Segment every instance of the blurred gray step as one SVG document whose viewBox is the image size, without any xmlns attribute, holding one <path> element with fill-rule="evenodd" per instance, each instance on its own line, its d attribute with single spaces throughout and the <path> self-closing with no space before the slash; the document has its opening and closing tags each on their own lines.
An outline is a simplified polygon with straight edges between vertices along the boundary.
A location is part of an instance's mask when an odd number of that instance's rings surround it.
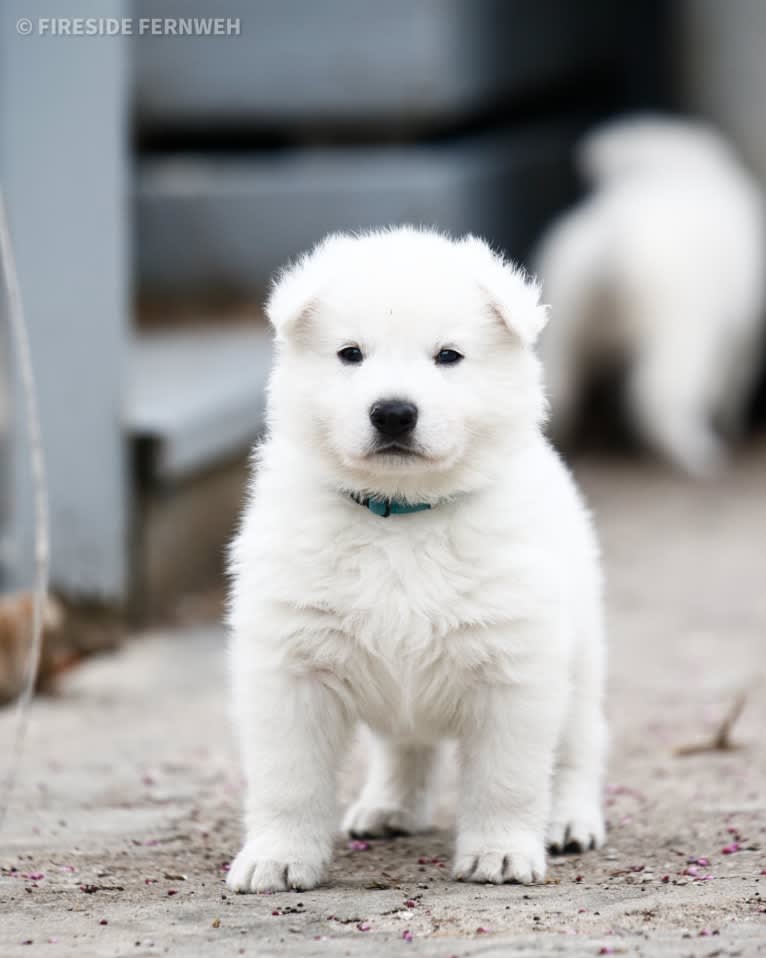
<svg viewBox="0 0 766 958">
<path fill-rule="evenodd" d="M 150 445 L 150 478 L 159 482 L 174 482 L 209 468 L 245 449 L 251 444 L 263 427 L 264 392 L 271 359 L 271 334 L 264 323 L 251 326 L 215 325 L 142 331 L 135 338 L 131 349 L 129 387 L 126 408 L 126 424 L 130 437 Z"/>
<path fill-rule="evenodd" d="M 571 200 L 570 152 L 575 128 L 555 125 L 524 132 L 456 139 L 434 145 L 312 149 L 215 156 L 164 155 L 145 159 L 138 166 L 135 206 L 135 260 L 141 294 L 178 295 L 217 293 L 249 296 L 262 293 L 272 271 L 331 231 L 403 223 L 434 225 L 455 233 L 478 232 L 516 256 L 525 252 L 550 215 Z"/>
<path fill-rule="evenodd" d="M 621 60 L 620 43 L 615 41 L 621 14 L 620 5 L 606 0 L 324 0 L 318 4 L 305 0 L 226 0 L 213 5 L 207 0 L 163 0 L 162 17 L 239 17 L 239 36 L 197 37 L 140 36 L 133 42 L 136 116 L 141 129 L 210 129 L 245 126 L 274 128 L 346 126 L 396 130 L 437 128 L 573 77 L 584 69 Z M 135 16 L 157 16 L 156 0 L 133 0 Z"/>
</svg>

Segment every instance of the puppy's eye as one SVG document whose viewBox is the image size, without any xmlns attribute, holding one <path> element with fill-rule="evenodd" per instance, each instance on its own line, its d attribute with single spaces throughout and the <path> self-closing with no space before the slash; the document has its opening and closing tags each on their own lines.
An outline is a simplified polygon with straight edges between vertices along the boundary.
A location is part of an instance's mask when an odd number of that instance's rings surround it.
<svg viewBox="0 0 766 958">
<path fill-rule="evenodd" d="M 434 358 L 435 363 L 438 365 L 452 365 L 458 363 L 464 358 L 463 355 L 456 350 L 447 348 L 439 351 Z"/>
<path fill-rule="evenodd" d="M 362 351 L 358 346 L 347 346 L 338 351 L 337 355 L 343 364 L 358 364 L 362 362 L 364 358 Z"/>
</svg>

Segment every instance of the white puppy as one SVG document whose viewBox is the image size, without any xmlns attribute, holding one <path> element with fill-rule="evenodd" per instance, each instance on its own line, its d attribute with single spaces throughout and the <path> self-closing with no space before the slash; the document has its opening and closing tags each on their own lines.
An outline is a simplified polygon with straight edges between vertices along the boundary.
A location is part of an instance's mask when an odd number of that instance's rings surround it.
<svg viewBox="0 0 766 958">
<path fill-rule="evenodd" d="M 565 468 L 540 433 L 544 404 L 539 365 L 531 347 L 546 319 L 535 284 L 472 236 L 456 243 L 437 233 L 406 228 L 358 236 L 332 235 L 280 277 L 267 308 L 279 343 L 269 389 L 268 438 L 259 450 L 250 499 L 232 552 L 231 657 L 234 708 L 247 782 L 245 844 L 228 872 L 229 887 L 239 892 L 312 887 L 321 881 L 331 855 L 336 819 L 335 771 L 357 721 L 370 729 L 369 780 L 344 821 L 348 834 L 379 836 L 429 827 L 430 779 L 440 741 L 456 739 L 461 767 L 455 878 L 480 882 L 540 881 L 545 873 L 545 844 L 586 848 L 602 844 L 604 833 L 600 798 L 605 731 L 602 707 L 604 660 L 599 562 L 588 515 Z"/>
<path fill-rule="evenodd" d="M 739 430 L 759 359 L 758 342 L 763 321 L 766 250 L 760 189 L 722 138 L 710 129 L 680 120 L 647 117 L 618 121 L 597 130 L 585 139 L 578 160 L 595 192 L 553 225 L 543 243 L 535 264 L 557 319 L 543 339 L 542 352 L 550 393 L 553 427 L 557 437 L 566 438 L 572 427 L 588 380 L 597 369 L 616 362 L 627 367 L 626 409 L 640 435 L 655 450 L 691 474 L 702 475 L 715 469 L 723 455 L 716 429 L 730 434 Z"/>
</svg>

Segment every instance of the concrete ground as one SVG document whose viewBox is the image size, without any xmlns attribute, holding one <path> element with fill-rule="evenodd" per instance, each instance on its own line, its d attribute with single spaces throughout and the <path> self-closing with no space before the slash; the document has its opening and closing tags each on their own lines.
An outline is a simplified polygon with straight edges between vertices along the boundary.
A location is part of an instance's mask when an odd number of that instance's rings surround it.
<svg viewBox="0 0 766 958">
<path fill-rule="evenodd" d="M 585 462 L 578 471 L 596 512 L 608 569 L 611 643 L 610 716 L 613 740 L 606 800 L 610 829 L 605 851 L 551 861 L 547 883 L 536 887 L 459 885 L 448 881 L 451 841 L 449 830 L 354 850 L 341 840 L 327 885 L 313 892 L 240 897 L 227 893 L 223 874 L 238 845 L 238 775 L 224 713 L 223 635 L 219 629 L 201 629 L 145 636 L 73 673 L 58 697 L 35 702 L 21 778 L 0 844 L 0 955 L 230 955 L 271 956 L 408 955 L 439 956 L 551 955 L 740 956 L 766 954 L 766 759 L 763 742 L 766 714 L 762 678 L 766 646 L 766 446 L 743 455 L 722 481 L 695 486 L 648 465 Z M 677 749 L 713 741 L 716 730 L 743 691 L 748 699 L 732 735 L 736 749 L 677 755 Z M 12 715 L 0 714 L 0 754 L 6 759 Z M 358 761 L 351 757 L 350 777 L 357 775 Z"/>
</svg>

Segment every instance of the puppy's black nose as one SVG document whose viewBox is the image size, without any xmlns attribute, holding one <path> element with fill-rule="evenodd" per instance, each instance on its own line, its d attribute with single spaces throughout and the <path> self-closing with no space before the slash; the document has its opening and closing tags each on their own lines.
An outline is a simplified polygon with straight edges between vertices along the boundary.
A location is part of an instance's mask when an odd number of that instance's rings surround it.
<svg viewBox="0 0 766 958">
<path fill-rule="evenodd" d="M 371 422 L 379 433 L 390 438 L 399 438 L 413 431 L 418 417 L 417 407 L 412 403 L 400 400 L 384 400 L 374 403 L 369 412 Z"/>
</svg>

